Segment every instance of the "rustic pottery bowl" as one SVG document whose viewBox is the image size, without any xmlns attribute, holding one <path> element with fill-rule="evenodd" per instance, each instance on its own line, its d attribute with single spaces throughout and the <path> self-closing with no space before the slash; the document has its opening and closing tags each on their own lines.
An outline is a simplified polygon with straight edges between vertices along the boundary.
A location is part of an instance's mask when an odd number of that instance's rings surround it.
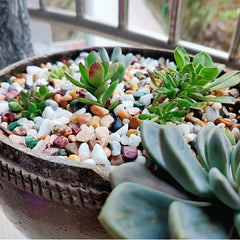
<svg viewBox="0 0 240 240">
<path fill-rule="evenodd" d="M 100 210 L 111 189 L 108 179 L 108 168 L 98 167 L 91 169 L 81 167 L 75 162 L 56 157 L 45 156 L 38 154 L 27 148 L 16 145 L 9 141 L 7 137 L 0 135 L 0 203 L 5 214 L 20 231 L 29 238 L 108 238 L 110 237 L 101 226 L 97 219 Z M 73 59 L 77 57 L 81 51 L 90 51 L 95 49 L 84 49 L 62 52 L 38 58 L 32 58 L 20 61 L 0 71 L 0 82 L 6 81 L 11 76 L 25 71 L 27 65 L 40 65 L 41 63 L 52 62 L 63 59 Z M 160 57 L 168 58 L 173 61 L 173 52 L 166 50 L 160 50 L 129 48 L 121 48 L 124 54 L 130 52 L 157 59 Z M 114 48 L 106 48 L 110 53 Z"/>
</svg>

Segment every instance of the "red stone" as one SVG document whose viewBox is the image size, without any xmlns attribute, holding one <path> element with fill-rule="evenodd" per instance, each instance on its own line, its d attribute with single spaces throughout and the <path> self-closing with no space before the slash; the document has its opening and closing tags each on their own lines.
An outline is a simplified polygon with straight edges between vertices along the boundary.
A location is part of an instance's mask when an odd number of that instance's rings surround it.
<svg viewBox="0 0 240 240">
<path fill-rule="evenodd" d="M 131 161 L 135 160 L 138 156 L 138 152 L 136 147 L 132 146 L 124 146 L 122 150 L 123 156 L 124 161 Z"/>
<path fill-rule="evenodd" d="M 68 143 L 69 142 L 67 137 L 63 136 L 59 136 L 53 141 L 53 145 L 58 148 L 65 148 L 65 147 Z"/>
<path fill-rule="evenodd" d="M 72 131 L 73 135 L 77 135 L 80 131 L 80 128 L 78 126 L 74 125 L 72 128 Z"/>
</svg>

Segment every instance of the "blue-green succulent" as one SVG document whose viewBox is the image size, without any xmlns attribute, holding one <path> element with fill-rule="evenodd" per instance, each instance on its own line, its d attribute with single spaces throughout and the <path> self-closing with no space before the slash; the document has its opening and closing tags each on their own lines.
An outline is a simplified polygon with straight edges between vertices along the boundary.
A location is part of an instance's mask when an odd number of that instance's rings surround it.
<svg viewBox="0 0 240 240">
<path fill-rule="evenodd" d="M 210 123 L 199 130 L 194 145 L 196 155 L 177 128 L 172 124 L 160 125 L 151 121 L 143 121 L 140 127 L 144 147 L 151 160 L 161 171 L 157 174 L 145 166 L 134 162 L 124 164 L 114 169 L 110 175 L 110 180 L 113 190 L 104 205 L 99 216 L 100 223 L 115 237 L 120 238 L 169 238 L 198 239 L 203 238 L 208 239 L 212 238 L 219 239 L 239 238 L 240 232 L 240 141 L 233 147 L 224 130 Z"/>
</svg>

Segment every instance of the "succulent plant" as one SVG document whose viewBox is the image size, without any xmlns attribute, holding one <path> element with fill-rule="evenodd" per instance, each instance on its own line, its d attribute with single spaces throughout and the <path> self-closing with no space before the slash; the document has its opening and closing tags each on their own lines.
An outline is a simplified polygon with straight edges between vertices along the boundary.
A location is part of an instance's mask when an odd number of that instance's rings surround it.
<svg viewBox="0 0 240 240">
<path fill-rule="evenodd" d="M 26 91 L 21 91 L 19 94 L 17 99 L 13 98 L 8 99 L 8 104 L 11 111 L 17 113 L 16 118 L 25 117 L 32 120 L 37 116 L 41 116 L 43 111 L 44 110 L 46 106 L 45 101 L 46 100 L 54 95 L 54 93 L 50 93 L 48 88 L 46 86 L 42 86 L 38 89 L 36 88 L 32 88 L 25 92 Z"/>
<path fill-rule="evenodd" d="M 67 73 L 71 75 L 73 74 L 73 70 L 69 69 L 67 65 L 64 64 L 59 66 L 60 65 L 56 64 L 52 66 L 50 72 L 48 73 L 48 77 L 50 78 L 59 79 L 63 79 L 61 78 L 65 77 L 65 72 L 69 72 Z"/>
<path fill-rule="evenodd" d="M 240 71 L 233 71 L 225 73 L 218 77 L 218 76 L 222 71 L 225 65 L 213 64 L 211 57 L 207 54 L 202 52 L 197 54 L 193 57 L 192 61 L 185 50 L 182 46 L 178 46 L 174 52 L 174 57 L 177 65 L 177 69 L 166 68 L 162 68 L 158 71 L 153 72 L 149 71 L 151 82 L 150 86 L 157 91 L 158 94 L 149 110 L 150 114 L 144 114 L 140 115 L 140 119 L 150 119 L 162 123 L 169 121 L 177 123 L 181 122 L 183 118 L 187 115 L 187 112 L 190 108 L 195 109 L 201 109 L 206 105 L 207 101 L 217 102 L 230 104 L 234 104 L 234 98 L 230 96 L 222 96 L 214 97 L 208 96 L 212 91 L 226 88 L 237 85 L 240 81 L 239 75 Z M 161 103 L 159 103 L 159 98 L 164 98 L 165 100 Z"/>
<path fill-rule="evenodd" d="M 126 69 L 129 65 L 133 59 L 133 55 L 129 54 L 125 56 L 122 53 L 121 48 L 117 47 L 113 51 L 113 52 L 110 60 L 108 53 L 104 48 L 100 48 L 98 53 L 92 52 L 87 56 L 85 64 L 79 62 L 79 70 L 81 74 L 80 82 L 73 78 L 69 73 L 65 72 L 68 79 L 75 85 L 85 89 L 91 93 L 96 99 L 96 101 L 83 98 L 77 99 L 81 102 L 91 105 L 96 105 L 104 107 L 116 88 L 118 83 L 122 80 Z M 113 109 L 119 103 L 116 101 L 110 105 L 108 109 Z"/>
<path fill-rule="evenodd" d="M 233 147 L 225 132 L 221 128 L 209 123 L 198 132 L 195 144 L 197 158 L 182 135 L 174 125 L 170 124 L 160 125 L 151 121 L 143 121 L 140 127 L 143 141 L 143 145 L 152 161 L 162 170 L 161 175 L 152 172 L 145 166 L 134 162 L 123 164 L 111 172 L 110 179 L 113 190 L 103 207 L 99 216 L 100 223 L 115 237 L 120 238 L 189 238 L 193 239 L 200 238 L 222 238 L 240 238 L 240 198 L 239 194 L 240 186 L 240 141 Z M 153 148 L 153 139 L 157 140 Z"/>
</svg>

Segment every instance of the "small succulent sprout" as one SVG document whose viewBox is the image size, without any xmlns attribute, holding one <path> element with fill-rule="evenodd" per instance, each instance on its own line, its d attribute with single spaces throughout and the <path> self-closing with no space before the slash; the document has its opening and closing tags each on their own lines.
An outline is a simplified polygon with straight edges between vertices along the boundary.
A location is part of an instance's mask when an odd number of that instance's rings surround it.
<svg viewBox="0 0 240 240">
<path fill-rule="evenodd" d="M 32 120 L 37 116 L 41 116 L 46 106 L 45 101 L 50 98 L 54 95 L 54 93 L 50 93 L 48 88 L 45 86 L 41 86 L 38 91 L 36 88 L 29 89 L 27 92 L 21 91 L 18 98 L 19 99 L 11 98 L 8 100 L 8 104 L 11 111 L 17 113 L 16 117 L 25 117 Z"/>
<path fill-rule="evenodd" d="M 121 62 L 117 62 L 111 63 L 107 61 L 102 61 L 102 57 L 104 60 L 108 60 L 108 56 L 106 51 L 107 50 L 103 49 L 99 52 L 103 55 L 101 57 L 97 52 L 92 52 L 86 57 L 85 65 L 80 62 L 79 66 L 79 70 L 81 74 L 80 82 L 73 78 L 69 73 L 65 72 L 68 79 L 75 85 L 79 87 L 84 88 L 88 91 L 94 96 L 96 97 L 97 101 L 95 101 L 83 98 L 79 98 L 80 102 L 91 105 L 96 105 L 104 107 L 109 99 L 112 95 L 122 77 L 125 72 L 125 68 Z M 109 106 L 109 110 L 115 108 L 119 101 L 115 101 Z"/>
<path fill-rule="evenodd" d="M 63 64 L 62 66 L 58 66 L 57 63 L 55 66 L 54 64 L 51 68 L 50 72 L 48 73 L 48 77 L 50 78 L 59 79 L 63 79 L 61 78 L 65 77 L 65 72 L 68 72 L 69 74 L 73 74 L 73 70 L 70 69 L 66 66 L 68 65 Z"/>
<path fill-rule="evenodd" d="M 223 74 L 219 77 L 218 76 L 224 67 L 213 63 L 211 57 L 205 53 L 199 53 L 194 56 L 192 61 L 183 47 L 179 46 L 174 51 L 175 61 L 177 65 L 177 69 L 164 68 L 164 74 L 162 71 L 148 72 L 152 82 L 149 84 L 155 89 L 158 94 L 149 110 L 150 114 L 144 114 L 140 115 L 140 119 L 150 119 L 162 123 L 166 123 L 168 120 L 176 123 L 182 122 L 187 113 L 190 108 L 195 109 L 201 109 L 206 105 L 207 101 L 217 102 L 229 104 L 234 104 L 235 102 L 234 98 L 230 96 L 224 96 L 210 97 L 208 96 L 212 91 L 231 87 L 237 85 L 240 81 L 239 75 L 240 71 L 234 71 Z M 163 103 L 159 104 L 158 100 L 160 97 L 167 99 Z"/>
</svg>

